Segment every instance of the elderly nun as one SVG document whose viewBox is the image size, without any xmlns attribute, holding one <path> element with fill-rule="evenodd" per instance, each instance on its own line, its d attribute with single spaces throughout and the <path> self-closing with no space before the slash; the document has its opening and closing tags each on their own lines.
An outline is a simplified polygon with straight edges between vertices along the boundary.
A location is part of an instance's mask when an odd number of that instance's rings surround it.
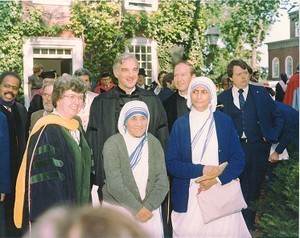
<svg viewBox="0 0 300 238">
<path fill-rule="evenodd" d="M 146 104 L 141 101 L 130 101 L 123 106 L 118 121 L 118 127 L 119 133 L 110 137 L 105 143 L 103 150 L 105 180 L 105 184 L 102 189 L 103 193 L 103 206 L 112 206 L 133 218 L 148 233 L 150 237 L 163 237 L 163 228 L 160 207 L 168 191 L 168 182 L 165 164 L 164 153 L 161 144 L 154 136 L 147 131 L 149 124 L 150 115 Z"/>
<path fill-rule="evenodd" d="M 220 111 L 216 111 L 217 101 L 216 87 L 210 78 L 202 77 L 197 77 L 192 80 L 189 86 L 187 105 L 190 109 L 189 113 L 177 119 L 173 126 L 169 139 L 166 158 L 167 170 L 172 177 L 171 190 L 171 201 L 173 206 L 173 210 L 171 216 L 173 228 L 173 237 L 251 237 L 244 222 L 241 212 L 221 218 L 206 224 L 203 221 L 201 211 L 198 204 L 197 197 L 200 189 L 207 190 L 217 183 L 223 185 L 237 178 L 242 173 L 245 163 L 245 157 L 231 119 L 226 115 Z M 206 180 L 200 185 L 194 181 L 202 175 L 210 175 L 211 179 Z M 218 166 L 227 161 L 228 164 L 223 173 L 219 173 Z"/>
</svg>

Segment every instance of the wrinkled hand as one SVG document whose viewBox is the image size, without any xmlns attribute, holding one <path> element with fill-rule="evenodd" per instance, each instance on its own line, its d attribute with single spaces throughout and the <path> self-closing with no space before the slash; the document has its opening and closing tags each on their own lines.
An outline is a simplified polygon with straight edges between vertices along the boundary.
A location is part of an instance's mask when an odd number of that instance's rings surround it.
<svg viewBox="0 0 300 238">
<path fill-rule="evenodd" d="M 135 216 L 136 219 L 141 222 L 144 223 L 146 222 L 153 217 L 153 215 L 151 211 L 144 207 L 142 208 L 141 208 Z"/>
<path fill-rule="evenodd" d="M 275 150 L 269 157 L 269 162 L 272 163 L 277 163 L 279 160 L 279 155 Z"/>
<path fill-rule="evenodd" d="M 203 181 L 213 179 L 221 175 L 227 166 L 228 164 L 228 162 L 225 162 L 218 166 L 214 166 L 208 165 L 204 166 L 203 171 L 203 175 L 199 177 L 194 181 L 197 183 L 199 183 Z M 215 172 L 215 168 L 217 167 L 217 172 Z M 209 174 L 206 173 L 207 169 L 209 172 Z M 214 173 L 210 172 L 213 171 L 214 171 Z M 213 175 L 208 175 L 211 174 Z"/>
<path fill-rule="evenodd" d="M 203 173 L 204 175 L 213 176 L 218 176 L 219 172 L 220 172 L 219 170 L 219 166 L 205 165 L 203 169 Z"/>
<path fill-rule="evenodd" d="M 0 202 L 3 202 L 5 198 L 6 194 L 2 193 L 0 195 Z"/>
<path fill-rule="evenodd" d="M 200 186 L 202 190 L 206 190 L 210 189 L 213 185 L 217 184 L 218 182 L 216 178 L 212 179 L 211 179 L 200 182 Z"/>
</svg>

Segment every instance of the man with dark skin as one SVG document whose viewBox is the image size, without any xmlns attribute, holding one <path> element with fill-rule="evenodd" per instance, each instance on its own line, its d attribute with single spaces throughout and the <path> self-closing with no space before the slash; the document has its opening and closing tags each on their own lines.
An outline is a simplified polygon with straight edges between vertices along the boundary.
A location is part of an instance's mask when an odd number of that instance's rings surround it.
<svg viewBox="0 0 300 238">
<path fill-rule="evenodd" d="M 28 136 L 28 124 L 27 111 L 24 105 L 23 105 L 15 101 L 18 94 L 18 91 L 21 85 L 21 79 L 19 75 L 15 72 L 11 72 L 5 71 L 0 76 L 0 111 L 6 116 L 8 124 L 9 134 L 10 167 L 11 193 L 6 195 L 4 202 L 5 212 L 5 223 L 6 233 L 5 237 L 21 237 L 21 230 L 16 228 L 13 221 L 13 211 L 15 196 L 15 187 L 17 175 L 25 149 Z"/>
</svg>

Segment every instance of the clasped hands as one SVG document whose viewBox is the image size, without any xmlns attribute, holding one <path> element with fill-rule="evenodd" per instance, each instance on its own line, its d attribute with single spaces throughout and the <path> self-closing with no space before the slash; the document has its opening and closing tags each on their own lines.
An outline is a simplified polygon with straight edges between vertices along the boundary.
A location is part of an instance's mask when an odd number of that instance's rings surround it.
<svg viewBox="0 0 300 238">
<path fill-rule="evenodd" d="M 142 207 L 137 213 L 135 216 L 135 219 L 143 223 L 147 222 L 147 221 L 153 217 L 153 215 L 151 211 L 145 207 Z"/>
<path fill-rule="evenodd" d="M 219 166 L 205 165 L 203 169 L 203 175 L 195 180 L 196 183 L 199 183 L 202 190 L 206 190 L 210 189 L 213 185 L 217 184 L 218 182 L 216 178 L 221 175 L 228 164 L 227 162 L 226 162 Z"/>
</svg>

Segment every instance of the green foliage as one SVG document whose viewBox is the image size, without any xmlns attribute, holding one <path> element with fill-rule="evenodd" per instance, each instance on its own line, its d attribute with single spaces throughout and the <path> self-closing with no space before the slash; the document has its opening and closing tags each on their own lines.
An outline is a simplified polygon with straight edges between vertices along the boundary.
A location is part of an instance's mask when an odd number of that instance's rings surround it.
<svg viewBox="0 0 300 238">
<path fill-rule="evenodd" d="M 88 68 L 92 73 L 94 75 L 99 76 L 100 72 L 106 71 L 111 72 L 114 58 L 120 52 L 124 51 L 125 47 L 125 38 L 121 26 L 122 22 L 118 4 L 113 2 L 91 2 L 87 3 L 81 2 L 72 5 L 71 11 L 70 28 L 74 30 L 77 37 L 82 37 L 85 43 L 84 56 L 84 67 Z"/>
<path fill-rule="evenodd" d="M 125 51 L 128 39 L 135 37 L 146 37 L 157 41 L 159 70 L 171 71 L 174 61 L 172 53 L 178 47 L 184 48 L 183 59 L 189 59 L 194 65 L 198 74 L 207 75 L 213 79 L 225 73 L 228 62 L 235 58 L 242 58 L 251 64 L 260 55 L 254 56 L 255 50 L 263 40 L 269 26 L 276 20 L 278 5 L 287 6 L 291 2 L 287 0 L 261 1 L 255 0 L 242 0 L 221 0 L 199 1 L 180 0 L 176 1 L 160 1 L 157 12 L 125 11 L 122 7 L 122 1 L 74 1 L 71 5 L 70 23 L 67 27 L 58 25 L 48 26 L 43 21 L 43 10 L 37 6 L 33 12 L 26 12 L 27 17 L 25 20 L 20 1 L 0 1 L 0 31 L 0 66 L 2 70 L 14 70 L 22 75 L 23 69 L 23 55 L 22 48 L 26 37 L 51 36 L 57 36 L 63 29 L 68 28 L 74 30 L 76 36 L 82 38 L 84 45 L 84 67 L 88 68 L 96 78 L 103 71 L 111 72 L 114 58 L 118 54 Z M 206 29 L 213 24 L 218 27 L 224 46 L 212 47 L 208 45 L 205 35 Z"/>
<path fill-rule="evenodd" d="M 275 170 L 276 177 L 273 182 L 268 186 L 268 190 L 265 197 L 259 205 L 260 216 L 258 224 L 264 235 L 263 237 L 299 237 L 299 162 L 298 160 L 299 156 L 297 152 L 291 156 L 290 160 L 280 162 Z"/>
</svg>

